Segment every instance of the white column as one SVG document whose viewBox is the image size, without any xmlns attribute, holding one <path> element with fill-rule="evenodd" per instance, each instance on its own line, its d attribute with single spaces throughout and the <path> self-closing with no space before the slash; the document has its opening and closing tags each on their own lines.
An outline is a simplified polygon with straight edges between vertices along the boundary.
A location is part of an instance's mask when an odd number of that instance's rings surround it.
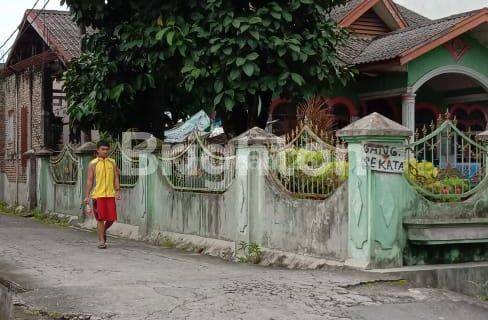
<svg viewBox="0 0 488 320">
<path fill-rule="evenodd" d="M 402 122 L 403 126 L 404 126 L 410 129 L 411 129 L 413 133 L 415 130 L 415 100 L 416 94 L 411 92 L 408 92 L 402 95 Z"/>
</svg>

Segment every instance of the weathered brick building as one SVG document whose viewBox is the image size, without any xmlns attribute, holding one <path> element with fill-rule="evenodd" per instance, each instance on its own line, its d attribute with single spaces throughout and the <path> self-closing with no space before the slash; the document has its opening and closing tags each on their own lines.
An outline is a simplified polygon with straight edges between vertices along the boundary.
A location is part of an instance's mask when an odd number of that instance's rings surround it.
<svg viewBox="0 0 488 320">
<path fill-rule="evenodd" d="M 69 142 L 77 142 L 79 134 L 70 131 L 69 120 L 66 110 L 67 106 L 62 88 L 61 76 L 70 60 L 80 54 L 81 40 L 79 29 L 72 20 L 69 12 L 44 10 L 27 10 L 24 16 L 16 39 L 1 73 L 0 92 L 0 200 L 25 205 L 29 207 L 35 206 L 36 192 L 36 174 L 35 155 L 45 149 L 57 150 L 63 144 Z"/>
</svg>

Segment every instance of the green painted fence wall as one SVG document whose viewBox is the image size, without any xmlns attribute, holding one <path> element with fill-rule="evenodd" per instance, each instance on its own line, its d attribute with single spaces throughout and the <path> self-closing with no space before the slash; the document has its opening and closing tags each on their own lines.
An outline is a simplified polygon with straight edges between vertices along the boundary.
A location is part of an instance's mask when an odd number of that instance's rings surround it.
<svg viewBox="0 0 488 320">
<path fill-rule="evenodd" d="M 329 199 L 321 201 L 293 199 L 290 195 L 281 193 L 269 183 L 266 170 L 257 172 L 249 169 L 245 165 L 240 167 L 230 188 L 223 193 L 211 193 L 180 191 L 174 190 L 163 175 L 157 156 L 153 154 L 140 156 L 141 173 L 150 173 L 140 176 L 133 188 L 122 188 L 121 199 L 117 201 L 118 222 L 137 227 L 141 238 L 159 232 L 170 232 L 235 242 L 236 247 L 240 241 L 257 243 L 262 247 L 319 257 L 344 261 L 347 256 L 347 187 L 343 186 Z M 67 214 L 77 216 L 82 222 L 86 218 L 80 208 L 83 197 L 83 188 L 86 178 L 86 167 L 91 158 L 90 154 L 80 154 L 78 183 L 74 185 L 62 185 L 54 183 L 49 170 L 49 157 L 38 157 L 38 204 L 41 211 Z M 238 151 L 238 161 L 248 164 L 251 146 Z"/>
</svg>

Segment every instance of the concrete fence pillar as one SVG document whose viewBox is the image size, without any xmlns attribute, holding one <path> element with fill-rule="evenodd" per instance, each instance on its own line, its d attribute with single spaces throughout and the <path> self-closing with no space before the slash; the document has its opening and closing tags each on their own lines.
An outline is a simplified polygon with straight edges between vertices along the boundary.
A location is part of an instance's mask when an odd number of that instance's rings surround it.
<svg viewBox="0 0 488 320">
<path fill-rule="evenodd" d="M 81 190 L 80 199 L 80 205 L 83 200 L 85 196 L 85 187 L 87 179 L 87 174 L 86 174 L 88 166 L 90 162 L 94 157 L 96 150 L 96 144 L 93 142 L 86 142 L 76 149 L 75 152 L 79 158 L 78 169 L 78 180 L 80 184 L 80 192 Z M 80 222 L 84 222 L 86 218 L 83 213 L 80 217 Z"/>
<path fill-rule="evenodd" d="M 21 156 L 26 160 L 27 164 L 27 188 L 28 192 L 27 197 L 27 207 L 30 211 L 37 207 L 37 164 L 35 151 L 32 149 L 30 149 Z"/>
<path fill-rule="evenodd" d="M 337 135 L 348 143 L 349 170 L 348 229 L 348 257 L 347 264 L 353 267 L 365 269 L 402 266 L 402 253 L 405 241 L 402 223 L 403 213 L 398 204 L 401 200 L 404 183 L 402 174 L 405 159 L 402 146 L 404 142 L 413 133 L 409 129 L 377 113 L 374 113 L 355 122 L 339 131 Z"/>
<path fill-rule="evenodd" d="M 93 160 L 96 152 L 96 144 L 93 142 L 86 142 L 76 149 L 75 152 L 79 157 L 78 176 L 79 176 L 78 180 L 81 181 L 83 188 L 86 184 L 87 175 L 86 174 L 88 166 L 90 161 Z"/>
<path fill-rule="evenodd" d="M 141 202 L 142 208 L 140 208 L 142 212 L 140 216 L 141 218 L 139 226 L 139 230 L 140 234 L 146 236 L 150 233 L 151 227 L 151 219 L 149 216 L 148 192 L 149 192 L 148 187 L 149 175 L 153 174 L 157 174 L 159 162 L 156 155 L 152 154 L 144 153 L 139 154 L 139 163 L 138 182 L 141 186 L 141 192 L 140 197 L 143 197 Z"/>
<path fill-rule="evenodd" d="M 48 210 L 47 203 L 47 199 L 49 192 L 48 184 L 50 183 L 49 174 L 49 162 L 50 158 L 53 154 L 54 151 L 44 148 L 35 152 L 35 156 L 36 162 L 36 182 L 37 186 L 36 189 L 37 205 L 40 210 L 44 212 Z"/>
<path fill-rule="evenodd" d="M 237 219 L 236 241 L 236 252 L 238 256 L 244 254 L 239 251 L 241 241 L 247 244 L 258 241 L 253 234 L 253 229 L 259 226 L 259 221 L 255 221 L 263 214 L 265 198 L 264 186 L 266 173 L 268 162 L 268 146 L 275 144 L 278 140 L 278 137 L 260 128 L 256 127 L 249 130 L 237 137 L 231 140 L 236 149 L 236 171 L 234 193 L 236 215 Z"/>
</svg>

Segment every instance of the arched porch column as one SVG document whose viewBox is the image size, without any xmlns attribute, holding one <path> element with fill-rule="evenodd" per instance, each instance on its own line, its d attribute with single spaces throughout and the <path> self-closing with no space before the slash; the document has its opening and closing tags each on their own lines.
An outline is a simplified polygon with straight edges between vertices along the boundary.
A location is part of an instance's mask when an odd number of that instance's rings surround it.
<svg viewBox="0 0 488 320">
<path fill-rule="evenodd" d="M 415 132 L 415 99 L 416 95 L 412 90 L 408 90 L 406 93 L 402 94 L 402 124 L 413 132 Z"/>
</svg>

